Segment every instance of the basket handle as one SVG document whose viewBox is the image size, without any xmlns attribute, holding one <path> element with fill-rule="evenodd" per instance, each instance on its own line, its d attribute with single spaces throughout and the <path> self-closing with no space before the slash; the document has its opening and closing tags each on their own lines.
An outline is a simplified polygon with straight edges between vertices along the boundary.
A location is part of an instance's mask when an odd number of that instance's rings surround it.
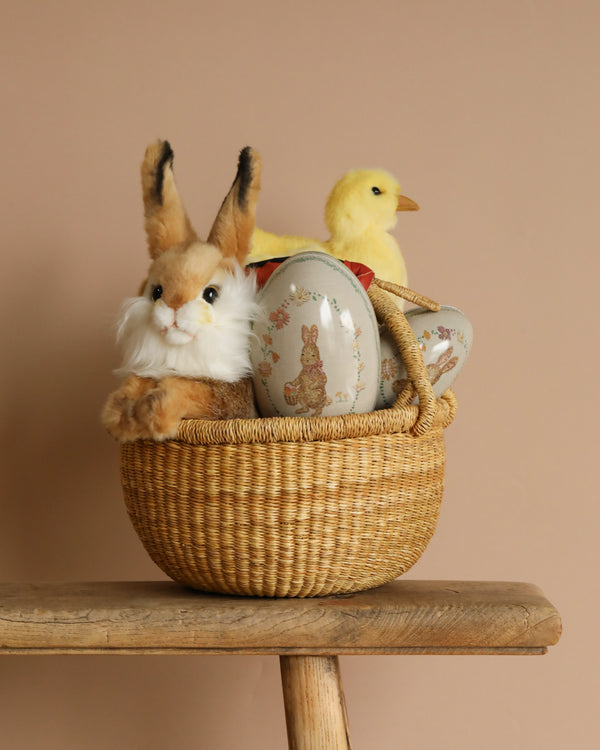
<svg viewBox="0 0 600 750">
<path fill-rule="evenodd" d="M 441 305 L 429 298 L 406 287 L 387 281 L 375 277 L 372 282 L 382 289 L 418 306 L 423 307 L 432 311 L 437 312 L 441 309 Z"/>
<path fill-rule="evenodd" d="M 419 398 L 419 415 L 410 432 L 416 436 L 423 435 L 431 429 L 436 413 L 437 405 L 433 390 L 416 337 L 404 314 L 386 292 L 390 292 L 420 306 L 435 311 L 440 310 L 440 305 L 432 300 L 408 289 L 376 278 L 368 289 L 368 294 L 378 319 L 386 325 L 402 357 L 407 374 Z M 405 388 L 398 397 L 392 408 L 397 409 L 407 406 L 413 395 L 410 388 Z"/>
</svg>

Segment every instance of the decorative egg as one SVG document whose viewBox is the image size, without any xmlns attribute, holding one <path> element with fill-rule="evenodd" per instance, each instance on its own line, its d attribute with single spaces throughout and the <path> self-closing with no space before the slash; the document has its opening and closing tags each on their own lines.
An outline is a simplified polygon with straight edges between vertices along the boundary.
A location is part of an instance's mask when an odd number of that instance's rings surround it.
<svg viewBox="0 0 600 750">
<path fill-rule="evenodd" d="M 262 312 L 254 323 L 250 354 L 258 409 L 262 416 L 326 416 L 373 411 L 376 403 L 380 377 L 380 348 L 378 324 L 369 297 L 356 275 L 339 260 L 319 251 L 305 251 L 287 259 L 274 271 L 258 294 L 258 301 Z"/>
<path fill-rule="evenodd" d="M 473 335 L 472 325 L 461 310 L 450 306 L 442 306 L 439 312 L 418 308 L 407 311 L 405 315 L 418 341 L 435 396 L 439 397 L 450 387 L 464 365 L 472 345 Z M 381 376 L 376 408 L 389 408 L 396 400 L 398 395 L 407 384 L 407 374 L 399 352 L 389 332 L 382 326 L 381 333 Z M 415 396 L 414 403 L 419 400 Z"/>
</svg>

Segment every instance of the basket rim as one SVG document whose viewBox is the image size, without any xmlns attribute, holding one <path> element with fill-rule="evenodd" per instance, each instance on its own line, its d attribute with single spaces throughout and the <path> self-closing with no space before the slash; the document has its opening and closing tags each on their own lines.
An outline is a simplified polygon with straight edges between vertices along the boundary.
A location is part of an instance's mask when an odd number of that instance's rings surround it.
<svg viewBox="0 0 600 750">
<path fill-rule="evenodd" d="M 229 445 L 256 443 L 263 444 L 288 442 L 292 443 L 326 441 L 399 433 L 410 434 L 418 420 L 420 413 L 418 405 L 396 406 L 390 408 L 359 414 L 347 414 L 335 416 L 303 417 L 277 417 L 221 420 L 191 419 L 182 419 L 175 442 L 193 445 L 231 444 Z M 444 429 L 452 423 L 457 409 L 457 399 L 452 389 L 448 389 L 436 402 L 436 410 L 431 429 Z"/>
<path fill-rule="evenodd" d="M 456 396 L 450 388 L 439 398 L 435 398 L 417 340 L 404 314 L 391 299 L 388 292 L 430 309 L 439 309 L 439 304 L 409 289 L 375 279 L 367 291 L 378 320 L 387 326 L 401 354 L 414 391 L 401 392 L 392 407 L 359 414 L 345 414 L 333 416 L 303 417 L 296 416 L 222 420 L 188 419 L 181 420 L 175 442 L 196 445 L 294 443 L 326 441 L 399 433 L 418 437 L 434 429 L 445 428 L 453 421 L 457 408 Z M 416 391 L 418 404 L 406 403 Z"/>
</svg>

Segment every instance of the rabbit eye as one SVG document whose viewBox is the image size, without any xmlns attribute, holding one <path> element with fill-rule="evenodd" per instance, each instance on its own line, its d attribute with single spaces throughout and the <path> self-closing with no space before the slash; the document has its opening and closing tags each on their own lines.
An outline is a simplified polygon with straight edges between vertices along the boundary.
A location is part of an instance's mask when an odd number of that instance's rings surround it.
<svg viewBox="0 0 600 750">
<path fill-rule="evenodd" d="M 380 195 L 382 191 L 376 186 L 373 186 L 371 189 L 373 194 L 376 195 Z"/>
<path fill-rule="evenodd" d="M 152 300 L 156 301 L 161 298 L 163 293 L 163 289 L 161 285 L 157 285 L 153 287 L 151 294 Z"/>
<path fill-rule="evenodd" d="M 204 289 L 202 296 L 203 300 L 209 304 L 213 304 L 219 296 L 219 290 L 213 286 L 209 286 Z"/>
</svg>

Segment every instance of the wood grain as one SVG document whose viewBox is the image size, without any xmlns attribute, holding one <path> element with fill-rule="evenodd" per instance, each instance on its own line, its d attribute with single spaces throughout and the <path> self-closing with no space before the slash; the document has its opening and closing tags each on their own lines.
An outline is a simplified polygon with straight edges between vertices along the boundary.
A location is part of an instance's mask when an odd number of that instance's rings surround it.
<svg viewBox="0 0 600 750">
<path fill-rule="evenodd" d="M 305 599 L 266 599 L 223 596 L 191 591 L 171 582 L 0 583 L 0 653 L 202 653 L 302 655 L 311 654 L 538 654 L 557 642 L 561 632 L 560 614 L 537 587 L 528 583 L 419 581 L 401 579 L 374 590 L 336 597 Z"/>
<path fill-rule="evenodd" d="M 351 750 L 346 708 L 337 656 L 280 656 L 282 682 L 289 750 Z"/>
</svg>

